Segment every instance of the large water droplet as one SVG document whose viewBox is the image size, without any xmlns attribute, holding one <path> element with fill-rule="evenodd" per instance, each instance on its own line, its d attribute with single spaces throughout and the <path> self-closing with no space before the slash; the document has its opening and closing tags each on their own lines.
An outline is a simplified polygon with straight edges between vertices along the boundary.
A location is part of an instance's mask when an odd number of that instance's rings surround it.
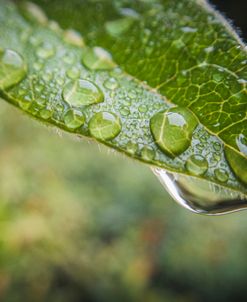
<svg viewBox="0 0 247 302">
<path fill-rule="evenodd" d="M 242 194 L 237 192 L 201 179 L 195 177 L 183 175 L 182 174 L 170 173 L 166 171 L 161 169 L 156 168 L 152 169 L 154 173 L 168 192 L 173 198 L 174 200 L 187 209 L 195 213 L 211 215 L 219 215 L 233 212 L 245 209 L 247 209 L 247 195 Z"/>
<path fill-rule="evenodd" d="M 16 52 L 12 50 L 8 49 L 4 50 L 0 49 L 0 89 L 7 89 L 16 84 L 20 82 L 26 75 L 27 71 L 27 67 L 25 63 L 23 58 Z"/>
<path fill-rule="evenodd" d="M 121 122 L 120 118 L 116 115 L 112 113 L 108 112 L 99 112 L 94 115 L 89 122 L 89 130 L 91 135 L 97 139 L 103 141 L 110 140 L 116 137 L 120 132 L 122 127 L 121 126 Z"/>
<path fill-rule="evenodd" d="M 82 61 L 85 66 L 89 69 L 94 70 L 109 70 L 113 69 L 116 65 L 113 60 L 111 54 L 104 49 L 99 47 L 96 47 L 92 48 L 87 48 L 83 50 Z"/>
<path fill-rule="evenodd" d="M 202 175 L 207 171 L 208 167 L 208 163 L 206 159 L 203 156 L 199 155 L 192 155 L 186 162 L 186 167 L 189 173 L 190 173 L 197 176 Z"/>
<path fill-rule="evenodd" d="M 66 84 L 63 90 L 63 97 L 66 102 L 72 106 L 78 107 L 99 103 L 104 101 L 104 96 L 102 92 L 99 88 L 98 86 L 91 82 L 86 80 L 78 79 L 80 80 L 71 81 Z"/>
<path fill-rule="evenodd" d="M 150 128 L 155 141 L 160 148 L 169 156 L 173 158 L 181 154 L 190 146 L 193 132 L 198 124 L 196 119 L 189 109 L 181 107 L 174 107 L 176 108 L 171 108 L 166 111 L 155 114 L 151 119 L 150 124 Z"/>
<path fill-rule="evenodd" d="M 71 109 L 67 111 L 64 117 L 64 121 L 66 126 L 70 129 L 76 129 L 83 125 L 85 121 L 85 117 L 83 113 L 80 111 Z"/>
<path fill-rule="evenodd" d="M 225 151 L 226 158 L 231 168 L 234 173 L 238 178 L 240 180 L 244 183 L 247 184 L 247 159 L 233 150 L 227 147 L 226 146 Z"/>
</svg>

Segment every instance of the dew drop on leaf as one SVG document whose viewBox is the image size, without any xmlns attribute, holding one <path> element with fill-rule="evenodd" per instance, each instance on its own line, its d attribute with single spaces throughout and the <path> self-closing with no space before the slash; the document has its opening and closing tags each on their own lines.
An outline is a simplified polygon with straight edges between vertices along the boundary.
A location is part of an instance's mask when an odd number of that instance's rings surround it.
<svg viewBox="0 0 247 302">
<path fill-rule="evenodd" d="M 53 110 L 48 106 L 47 107 L 42 109 L 40 112 L 40 117 L 44 119 L 45 120 L 47 120 L 51 118 L 53 114 Z"/>
<path fill-rule="evenodd" d="M 80 70 L 78 68 L 74 67 L 73 67 L 69 69 L 68 69 L 66 73 L 66 74 L 69 78 L 74 80 L 79 78 L 80 76 Z"/>
<path fill-rule="evenodd" d="M 197 176 L 205 174 L 208 168 L 208 163 L 206 159 L 203 156 L 199 155 L 194 155 L 190 156 L 188 160 L 187 160 L 185 165 L 188 172 L 192 174 Z"/>
<path fill-rule="evenodd" d="M 102 92 L 99 87 L 95 84 L 87 80 L 78 79 L 78 80 L 68 82 L 64 87 L 63 90 L 63 97 L 66 102 L 70 105 L 76 107 L 80 107 L 93 104 L 99 103 L 104 101 L 104 96 Z"/>
<path fill-rule="evenodd" d="M 109 70 L 113 69 L 116 65 L 113 60 L 111 54 L 104 49 L 100 47 L 96 47 L 92 48 L 85 48 L 83 51 L 82 58 L 82 62 L 88 69 L 93 70 Z"/>
<path fill-rule="evenodd" d="M 234 173 L 238 178 L 240 180 L 244 183 L 247 184 L 247 159 L 231 149 L 227 147 L 226 146 L 225 151 L 226 158 L 231 168 Z"/>
<path fill-rule="evenodd" d="M 215 176 L 217 180 L 223 183 L 228 181 L 229 176 L 228 175 L 227 171 L 226 171 L 223 169 L 219 169 L 221 168 L 217 169 L 214 172 Z"/>
<path fill-rule="evenodd" d="M 193 132 L 195 129 L 198 123 L 196 119 L 189 109 L 181 107 L 175 107 L 159 113 L 155 114 L 151 119 L 150 124 L 150 128 L 155 141 L 162 151 L 170 157 L 174 158 L 182 153 L 190 146 Z"/>
<path fill-rule="evenodd" d="M 83 125 L 85 122 L 85 118 L 84 114 L 80 111 L 72 109 L 70 109 L 65 113 L 64 120 L 66 126 L 70 129 L 76 129 Z"/>
<path fill-rule="evenodd" d="M 116 137 L 121 131 L 122 127 L 120 118 L 116 115 L 112 113 L 108 112 L 99 112 L 94 115 L 89 122 L 89 131 L 92 136 L 97 139 L 103 141 L 110 140 Z"/>
<path fill-rule="evenodd" d="M 7 89 L 23 80 L 26 75 L 27 71 L 27 67 L 23 58 L 16 52 L 10 49 L 6 49 L 4 50 L 0 49 L 0 89 Z"/>
<path fill-rule="evenodd" d="M 129 154 L 133 155 L 137 153 L 138 149 L 138 144 L 135 143 L 131 141 L 129 141 L 126 145 L 126 149 Z"/>
<path fill-rule="evenodd" d="M 105 23 L 105 28 L 108 34 L 112 36 L 117 38 L 119 36 L 127 32 L 130 28 L 134 21 L 134 19 L 129 17 L 125 17 L 117 20 L 111 21 Z"/>
<path fill-rule="evenodd" d="M 141 157 L 145 160 L 150 161 L 154 159 L 155 155 L 155 151 L 153 150 L 154 149 L 148 146 L 144 146 L 141 150 Z"/>
<path fill-rule="evenodd" d="M 110 78 L 106 80 L 105 79 L 104 86 L 104 87 L 110 90 L 114 90 L 119 87 L 119 83 L 118 82 L 115 78 Z"/>
<path fill-rule="evenodd" d="M 36 53 L 39 58 L 43 59 L 47 59 L 53 57 L 55 54 L 55 47 L 54 49 L 53 45 L 49 44 L 45 44 L 43 45 L 38 48 Z"/>
</svg>

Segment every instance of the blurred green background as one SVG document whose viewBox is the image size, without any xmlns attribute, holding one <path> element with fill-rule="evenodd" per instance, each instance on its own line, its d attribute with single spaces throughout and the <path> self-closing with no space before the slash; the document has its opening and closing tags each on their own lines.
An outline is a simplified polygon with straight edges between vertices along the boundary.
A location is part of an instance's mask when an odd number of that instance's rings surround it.
<svg viewBox="0 0 247 302">
<path fill-rule="evenodd" d="M 246 279 L 247 275 L 247 212 L 241 212 L 222 217 L 205 217 L 190 213 L 172 201 L 153 175 L 148 167 L 85 140 L 80 141 L 66 134 L 57 135 L 54 129 L 45 127 L 23 115 L 10 105 L 1 102 L 0 111 L 1 126 L 0 135 L 0 302 L 27 302 L 46 301 L 50 302 L 131 301 L 157 302 L 162 301 L 246 301 L 247 295 Z"/>
</svg>

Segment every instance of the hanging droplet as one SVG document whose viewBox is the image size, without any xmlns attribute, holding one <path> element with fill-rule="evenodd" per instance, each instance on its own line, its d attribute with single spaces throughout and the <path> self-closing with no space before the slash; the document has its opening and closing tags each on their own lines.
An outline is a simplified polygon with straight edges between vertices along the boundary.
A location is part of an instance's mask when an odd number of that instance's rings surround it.
<svg viewBox="0 0 247 302">
<path fill-rule="evenodd" d="M 89 131 L 92 136 L 99 140 L 106 141 L 106 140 L 110 140 L 118 136 L 122 128 L 120 118 L 116 115 L 112 113 L 108 112 L 99 112 L 94 115 L 89 122 Z"/>
<path fill-rule="evenodd" d="M 242 181 L 243 183 L 247 184 L 247 160 L 246 158 L 235 151 L 227 147 L 226 146 L 225 151 L 226 158 L 232 170 L 238 179 Z"/>
<path fill-rule="evenodd" d="M 79 80 L 71 81 L 67 83 L 64 87 L 63 92 L 63 97 L 64 99 L 68 104 L 72 106 L 79 107 L 94 104 L 99 103 L 104 101 L 104 96 L 102 92 L 98 86 L 97 85 L 89 81 L 80 79 Z"/>
<path fill-rule="evenodd" d="M 64 117 L 64 121 L 66 126 L 70 129 L 76 129 L 82 126 L 85 122 L 85 117 L 83 113 L 80 111 L 71 109 L 67 111 Z"/>
<path fill-rule="evenodd" d="M 21 80 L 23 80 L 26 75 L 27 71 L 27 67 L 25 63 L 23 58 L 16 52 L 12 50 L 8 49 L 4 50 L 0 49 L 0 89 L 4 90 L 9 88 L 14 85 L 18 84 Z"/>
<path fill-rule="evenodd" d="M 155 156 L 155 152 L 152 147 L 146 146 L 144 146 L 141 150 L 141 156 L 144 160 L 148 161 L 152 161 L 153 160 Z"/>
<path fill-rule="evenodd" d="M 111 78 L 107 79 L 104 83 L 104 87 L 110 90 L 114 90 L 119 87 L 119 85 L 118 81 L 114 78 Z"/>
<path fill-rule="evenodd" d="M 228 181 L 229 177 L 228 172 L 223 169 L 219 169 L 221 168 L 217 169 L 214 172 L 215 176 L 217 180 L 223 183 Z"/>
<path fill-rule="evenodd" d="M 105 28 L 108 34 L 116 38 L 125 33 L 129 30 L 132 25 L 134 21 L 134 18 L 126 17 L 116 20 L 112 21 L 110 21 L 105 24 Z"/>
<path fill-rule="evenodd" d="M 233 212 L 245 209 L 247 209 L 247 195 L 242 194 L 205 180 L 190 176 L 182 175 L 183 174 L 170 173 L 164 170 L 156 168 L 152 168 L 153 171 L 172 198 L 185 208 L 195 213 L 210 215 L 219 215 Z"/>
<path fill-rule="evenodd" d="M 117 66 L 116 65 L 113 60 L 111 54 L 104 49 L 99 47 L 96 47 L 92 48 L 87 48 L 83 50 L 82 61 L 83 63 L 88 69 L 93 70 L 110 70 Z"/>
<path fill-rule="evenodd" d="M 151 119 L 150 124 L 150 128 L 155 141 L 160 148 L 165 153 L 169 156 L 173 158 L 181 154 L 190 146 L 193 132 L 195 129 L 198 123 L 196 119 L 189 109 L 181 107 L 174 107 L 176 108 L 171 108 L 166 111 L 155 114 Z"/>
<path fill-rule="evenodd" d="M 208 168 L 208 163 L 206 159 L 203 156 L 199 155 L 193 155 L 189 157 L 189 158 L 186 162 L 186 167 L 187 171 L 193 175 L 195 175 L 197 176 L 205 174 Z"/>
</svg>

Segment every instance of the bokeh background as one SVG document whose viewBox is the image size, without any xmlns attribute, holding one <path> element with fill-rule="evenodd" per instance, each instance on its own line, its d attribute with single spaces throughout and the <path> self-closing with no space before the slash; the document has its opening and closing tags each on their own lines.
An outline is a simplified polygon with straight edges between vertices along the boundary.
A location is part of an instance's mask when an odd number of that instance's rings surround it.
<svg viewBox="0 0 247 302">
<path fill-rule="evenodd" d="M 86 140 L 79 140 L 66 134 L 57 133 L 54 129 L 43 126 L 23 115 L 13 107 L 1 101 L 0 114 L 0 302 L 98 302 L 125 301 L 162 302 L 237 301 L 247 301 L 247 211 L 220 217 L 208 217 L 195 215 L 179 207 L 166 193 L 148 167 Z M 246 1 L 214 1 L 228 16 L 234 19 L 235 24 L 243 29 L 245 38 L 246 20 L 242 17 L 246 10 Z"/>
</svg>

